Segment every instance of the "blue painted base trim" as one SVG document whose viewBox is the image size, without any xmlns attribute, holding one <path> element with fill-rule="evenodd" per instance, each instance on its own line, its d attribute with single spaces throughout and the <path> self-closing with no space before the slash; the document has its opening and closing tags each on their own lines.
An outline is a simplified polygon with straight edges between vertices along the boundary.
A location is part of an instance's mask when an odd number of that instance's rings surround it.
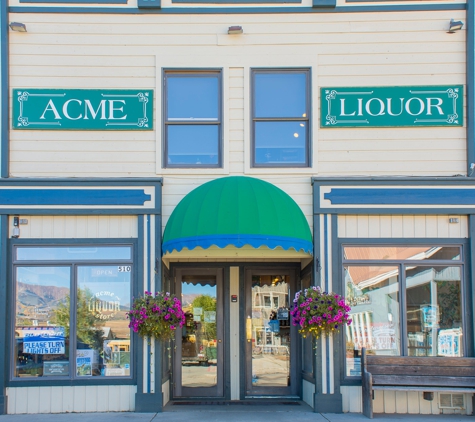
<svg viewBox="0 0 475 422">
<path fill-rule="evenodd" d="M 228 235 L 212 235 L 188 237 L 175 239 L 164 242 L 162 246 L 163 253 L 170 253 L 174 250 L 179 252 L 184 248 L 191 250 L 200 247 L 207 249 L 212 246 L 216 246 L 220 248 L 224 248 L 231 245 L 240 248 L 247 245 L 257 248 L 264 246 L 274 249 L 281 246 L 284 250 L 294 249 L 297 251 L 303 251 L 310 254 L 313 252 L 313 247 L 312 242 L 302 239 L 286 237 L 257 235 L 237 234 L 230 234 Z"/>
<path fill-rule="evenodd" d="M 163 408 L 163 404 L 162 391 L 153 394 L 147 393 L 135 393 L 135 412 L 140 413 L 153 413 L 162 412 Z"/>
<path fill-rule="evenodd" d="M 314 413 L 343 413 L 342 399 L 342 395 L 340 393 L 330 394 L 318 394 L 318 393 L 314 395 Z"/>
</svg>

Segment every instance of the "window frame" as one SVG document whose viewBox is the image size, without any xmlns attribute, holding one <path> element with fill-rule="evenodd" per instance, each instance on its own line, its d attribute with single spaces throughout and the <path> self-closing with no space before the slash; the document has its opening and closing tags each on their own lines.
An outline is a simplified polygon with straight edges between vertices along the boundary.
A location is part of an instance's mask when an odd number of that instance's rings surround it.
<svg viewBox="0 0 475 422">
<path fill-rule="evenodd" d="M 407 317 L 406 275 L 407 267 L 427 267 L 448 266 L 460 268 L 460 281 L 462 325 L 463 332 L 462 343 L 463 356 L 469 356 L 471 351 L 469 350 L 470 324 L 466 313 L 469 306 L 467 294 L 468 290 L 468 270 L 467 266 L 469 262 L 467 239 L 425 239 L 421 240 L 413 239 L 369 239 L 343 239 L 339 240 L 339 274 L 341 278 L 341 294 L 346 297 L 345 273 L 345 266 L 385 266 L 398 268 L 399 288 L 399 309 L 400 319 L 399 324 L 401 352 L 398 356 L 408 356 Z M 344 247 L 405 247 L 403 246 L 418 247 L 440 246 L 445 247 L 457 247 L 460 251 L 460 260 L 453 260 L 427 259 L 423 260 L 409 259 L 398 259 L 394 260 L 384 259 L 344 259 Z M 345 347 L 341 357 L 341 380 L 344 385 L 361 385 L 361 375 L 347 376 L 346 347 L 346 330 L 342 330 L 340 334 L 342 343 Z"/>
<path fill-rule="evenodd" d="M 162 151 L 163 155 L 162 164 L 162 169 L 184 169 L 223 168 L 223 72 L 221 68 L 197 69 L 182 69 L 168 68 L 163 70 L 162 118 Z M 218 84 L 218 116 L 217 121 L 193 121 L 179 120 L 169 121 L 167 116 L 168 110 L 168 85 L 167 80 L 170 75 L 181 77 L 207 77 L 216 76 Z M 217 126 L 218 129 L 217 150 L 218 159 L 216 164 L 172 164 L 168 163 L 168 126 L 183 126 L 185 125 L 196 125 Z"/>
<path fill-rule="evenodd" d="M 7 352 L 10 357 L 10 362 L 8 370 L 8 386 L 41 386 L 82 385 L 132 385 L 136 383 L 137 361 L 137 340 L 131 328 L 130 331 L 130 376 L 87 376 L 81 377 L 76 375 L 75 354 L 77 339 L 77 329 L 76 325 L 77 309 L 78 267 L 122 265 L 129 265 L 133 267 L 130 276 L 130 294 L 131 304 L 133 296 L 138 294 L 136 283 L 138 267 L 137 262 L 137 241 L 133 239 L 102 239 L 86 240 L 82 242 L 73 242 L 69 239 L 58 239 L 54 242 L 48 241 L 33 242 L 30 240 L 17 239 L 11 241 L 10 256 L 10 273 L 8 277 L 10 290 L 11 307 L 9 313 L 11 320 L 7 327 L 10 346 Z M 74 307 L 70 308 L 69 356 L 68 354 L 69 370 L 69 376 L 39 377 L 23 377 L 15 376 L 16 361 L 15 350 L 16 294 L 17 287 L 16 272 L 17 267 L 58 267 L 69 268 L 70 276 L 70 296 L 74 301 Z M 129 247 L 131 251 L 130 259 L 108 259 L 90 260 L 83 259 L 71 260 L 16 260 L 16 250 L 23 247 L 47 248 L 52 247 L 79 247 Z"/>
<path fill-rule="evenodd" d="M 311 138 L 312 132 L 312 121 L 310 117 L 312 114 L 312 105 L 311 96 L 312 88 L 311 83 L 312 81 L 311 68 L 301 67 L 297 68 L 251 68 L 250 87 L 250 100 L 251 104 L 250 109 L 251 116 L 250 117 L 251 126 L 250 130 L 251 138 L 251 168 L 310 168 L 312 165 L 311 159 L 312 147 L 312 142 Z M 264 118 L 256 117 L 255 108 L 256 97 L 255 93 L 256 83 L 255 76 L 259 74 L 267 74 L 273 74 L 304 73 L 306 78 L 305 106 L 307 111 L 305 118 L 285 117 L 268 117 Z M 270 164 L 260 163 L 256 163 L 256 122 L 301 122 L 306 122 L 306 139 L 305 152 L 306 158 L 304 163 L 274 163 Z"/>
</svg>

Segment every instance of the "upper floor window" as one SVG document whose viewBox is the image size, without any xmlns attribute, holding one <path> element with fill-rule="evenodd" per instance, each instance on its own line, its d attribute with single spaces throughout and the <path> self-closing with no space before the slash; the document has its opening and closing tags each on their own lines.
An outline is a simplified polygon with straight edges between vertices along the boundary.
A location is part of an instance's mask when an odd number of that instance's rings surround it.
<svg viewBox="0 0 475 422">
<path fill-rule="evenodd" d="M 222 139 L 221 75 L 220 71 L 185 72 L 181 71 L 165 72 L 164 117 L 164 167 L 175 167 L 179 168 L 188 167 L 222 167 Z"/>
<path fill-rule="evenodd" d="M 252 70 L 252 136 L 253 140 L 252 157 L 252 163 L 254 167 L 306 167 L 310 166 L 310 144 L 309 135 L 310 117 L 309 70 L 304 69 L 290 70 Z"/>
</svg>

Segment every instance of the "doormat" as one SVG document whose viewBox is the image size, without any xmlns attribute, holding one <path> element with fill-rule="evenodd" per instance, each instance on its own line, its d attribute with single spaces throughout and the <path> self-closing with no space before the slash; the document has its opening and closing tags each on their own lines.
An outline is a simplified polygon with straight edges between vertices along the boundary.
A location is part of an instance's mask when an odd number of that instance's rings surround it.
<svg viewBox="0 0 475 422">
<path fill-rule="evenodd" d="M 292 401 L 286 402 L 275 402 L 269 401 L 264 402 L 258 401 L 254 402 L 242 401 L 198 401 L 194 402 L 173 402 L 172 405 L 222 405 L 226 406 L 233 405 L 270 406 L 289 405 L 300 405 L 300 403 Z"/>
</svg>

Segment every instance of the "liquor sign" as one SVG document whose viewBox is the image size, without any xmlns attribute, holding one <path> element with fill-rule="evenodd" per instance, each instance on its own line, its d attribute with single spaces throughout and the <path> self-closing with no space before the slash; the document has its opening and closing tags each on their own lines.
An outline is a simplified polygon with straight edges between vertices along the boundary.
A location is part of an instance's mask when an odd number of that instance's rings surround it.
<svg viewBox="0 0 475 422">
<path fill-rule="evenodd" d="M 448 86 L 397 87 L 356 87 L 321 88 L 321 117 L 320 126 L 325 128 L 334 127 L 394 127 L 453 126 L 463 126 L 463 87 L 458 85 Z"/>
<path fill-rule="evenodd" d="M 99 90 L 77 89 L 13 89 L 13 112 L 12 125 L 13 129 L 46 130 L 153 130 L 153 90 Z"/>
</svg>

